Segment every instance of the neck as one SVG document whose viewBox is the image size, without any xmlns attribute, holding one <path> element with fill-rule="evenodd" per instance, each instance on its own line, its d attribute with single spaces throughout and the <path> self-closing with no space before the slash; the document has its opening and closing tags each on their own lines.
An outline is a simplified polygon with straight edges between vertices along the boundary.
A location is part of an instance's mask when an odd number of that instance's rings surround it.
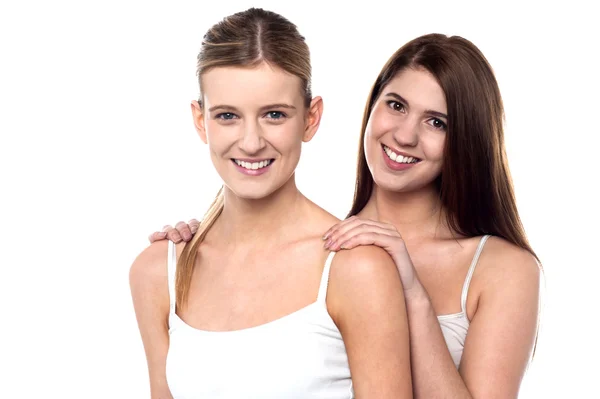
<svg viewBox="0 0 600 399">
<path fill-rule="evenodd" d="M 294 175 L 279 189 L 265 198 L 257 199 L 246 199 L 238 197 L 225 186 L 224 193 L 224 209 L 212 229 L 216 235 L 231 245 L 250 244 L 258 242 L 271 243 L 277 239 L 285 237 L 285 233 L 290 231 L 289 227 L 297 223 L 301 211 L 304 198 L 295 185 Z"/>
<path fill-rule="evenodd" d="M 375 185 L 370 199 L 361 214 L 369 218 L 394 225 L 406 240 L 419 239 L 438 236 L 447 229 L 444 210 L 441 205 L 438 192 L 434 185 L 430 185 L 418 190 L 404 193 L 384 190 Z"/>
</svg>

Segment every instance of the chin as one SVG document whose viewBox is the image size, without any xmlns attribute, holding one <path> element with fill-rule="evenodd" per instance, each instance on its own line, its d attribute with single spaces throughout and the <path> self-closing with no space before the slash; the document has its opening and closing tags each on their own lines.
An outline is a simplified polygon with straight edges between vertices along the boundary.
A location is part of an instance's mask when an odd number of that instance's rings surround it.
<svg viewBox="0 0 600 399">
<path fill-rule="evenodd" d="M 264 199 L 268 197 L 273 194 L 277 190 L 253 189 L 234 189 L 230 187 L 232 193 L 237 197 L 241 199 L 248 200 L 259 200 Z"/>
<path fill-rule="evenodd" d="M 376 184 L 378 188 L 384 191 L 398 193 L 403 193 L 413 191 L 414 189 L 410 183 L 403 183 L 396 181 L 391 180 L 393 179 L 381 179 L 375 180 L 375 184 Z"/>
<path fill-rule="evenodd" d="M 423 177 L 417 176 L 411 178 L 408 176 L 396 176 L 385 171 L 378 171 L 378 173 L 372 174 L 375 184 L 381 189 L 388 192 L 405 193 L 413 192 L 421 190 L 425 187 L 431 185 L 435 179 L 424 179 Z"/>
<path fill-rule="evenodd" d="M 227 185 L 231 192 L 237 197 L 241 199 L 248 200 L 258 200 L 265 199 L 273 195 L 280 189 L 282 185 L 272 184 L 274 182 L 255 182 L 257 183 L 244 182 L 240 184 L 240 182 L 235 182 L 237 184 Z"/>
</svg>

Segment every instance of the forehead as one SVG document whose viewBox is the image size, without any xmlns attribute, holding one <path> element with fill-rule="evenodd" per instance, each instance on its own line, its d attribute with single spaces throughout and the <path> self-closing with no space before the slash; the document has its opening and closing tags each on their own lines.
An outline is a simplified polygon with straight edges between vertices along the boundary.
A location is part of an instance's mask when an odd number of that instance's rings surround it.
<svg viewBox="0 0 600 399">
<path fill-rule="evenodd" d="M 432 110 L 444 113 L 447 113 L 447 106 L 444 92 L 434 76 L 429 72 L 423 69 L 406 68 L 397 73 L 395 76 L 383 90 L 382 96 L 389 92 L 393 92 L 398 94 L 408 101 L 411 108 L 416 108 Z"/>
<path fill-rule="evenodd" d="M 202 89 L 205 102 L 212 104 L 224 104 L 236 106 L 248 106 L 255 105 L 259 107 L 265 104 L 278 103 L 303 103 L 300 78 L 287 72 L 282 69 L 266 63 L 262 63 L 255 67 L 215 67 L 202 75 Z"/>
</svg>

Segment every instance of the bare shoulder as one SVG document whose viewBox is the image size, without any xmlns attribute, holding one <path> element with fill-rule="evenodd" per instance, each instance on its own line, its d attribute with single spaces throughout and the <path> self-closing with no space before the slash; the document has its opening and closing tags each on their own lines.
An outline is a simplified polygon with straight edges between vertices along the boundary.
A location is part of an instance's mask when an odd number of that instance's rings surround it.
<svg viewBox="0 0 600 399">
<path fill-rule="evenodd" d="M 520 305 L 524 309 L 529 307 L 536 308 L 540 298 L 541 268 L 536 258 L 528 251 L 515 245 L 500 237 L 490 237 L 486 243 L 481 255 L 474 277 L 478 301 L 477 311 L 485 309 L 488 304 L 496 303 L 500 306 Z"/>
<path fill-rule="evenodd" d="M 135 259 L 130 268 L 129 277 L 131 285 L 138 284 L 166 284 L 168 272 L 167 268 L 168 246 L 170 241 L 162 240 L 151 244 L 142 251 Z M 176 245 L 178 255 L 183 248 L 184 242 Z"/>
<path fill-rule="evenodd" d="M 400 278 L 396 267 L 390 255 L 380 247 L 374 246 L 361 246 L 348 250 L 344 250 L 337 252 L 332 261 L 330 275 L 328 302 L 330 312 L 334 318 L 341 313 L 366 306 L 377 308 L 396 302 L 401 306 L 404 306 L 404 297 Z"/>
<path fill-rule="evenodd" d="M 167 266 L 166 268 L 168 245 L 168 241 L 164 240 L 152 243 L 141 252 L 134 260 L 130 268 L 130 281 L 133 283 L 163 279 L 167 277 Z"/>
<path fill-rule="evenodd" d="M 381 248 L 376 246 L 359 246 L 352 249 L 339 251 L 332 260 L 331 271 L 331 279 L 343 281 L 350 284 L 357 283 L 369 285 L 375 284 L 380 284 L 390 277 L 399 277 L 395 264 L 389 254 Z"/>
<path fill-rule="evenodd" d="M 528 251 L 515 245 L 504 239 L 499 237 L 490 237 L 487 242 L 482 253 L 480 261 L 481 265 L 478 267 L 483 285 L 484 292 L 494 292 L 521 291 L 525 289 L 536 295 L 539 289 L 541 270 L 540 266 L 536 258 Z"/>
</svg>

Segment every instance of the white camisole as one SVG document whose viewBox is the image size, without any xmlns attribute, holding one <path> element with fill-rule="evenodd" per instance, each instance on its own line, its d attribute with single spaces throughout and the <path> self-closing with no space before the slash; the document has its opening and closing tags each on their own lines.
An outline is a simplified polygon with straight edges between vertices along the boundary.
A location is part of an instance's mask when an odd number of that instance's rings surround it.
<svg viewBox="0 0 600 399">
<path fill-rule="evenodd" d="M 448 348 L 456 367 L 460 366 L 466 338 L 470 323 L 467 316 L 466 307 L 467 296 L 472 276 L 484 246 L 490 235 L 487 235 L 482 237 L 473 258 L 463 285 L 461 297 L 461 311 L 458 313 L 438 316 L 438 320 Z"/>
<path fill-rule="evenodd" d="M 354 397 L 348 360 L 341 333 L 327 311 L 326 298 L 330 266 L 335 253 L 330 253 L 325 264 L 316 301 L 288 315 L 262 325 L 233 331 L 207 331 L 194 328 L 187 324 L 176 314 L 175 291 L 176 249 L 170 240 L 168 254 L 168 268 L 170 303 L 169 326 L 169 346 L 166 368 L 168 386 L 174 399 L 269 398 L 310 398 L 345 399 Z"/>
</svg>

